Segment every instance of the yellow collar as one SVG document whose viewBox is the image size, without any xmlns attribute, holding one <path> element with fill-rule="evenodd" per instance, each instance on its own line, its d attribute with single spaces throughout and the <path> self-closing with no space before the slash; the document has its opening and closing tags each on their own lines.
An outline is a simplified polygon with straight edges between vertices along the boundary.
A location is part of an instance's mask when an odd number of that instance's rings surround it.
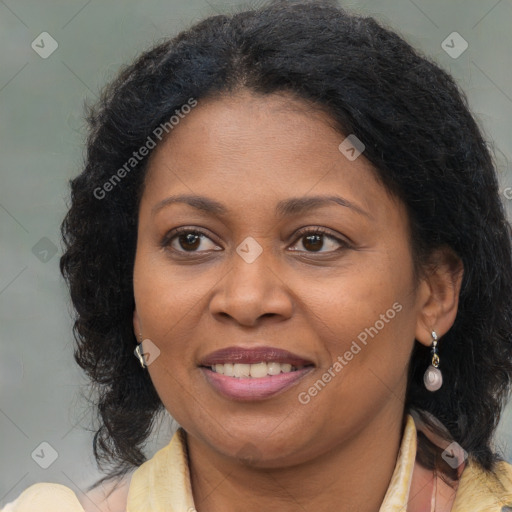
<svg viewBox="0 0 512 512">
<path fill-rule="evenodd" d="M 187 457 L 184 431 L 180 428 L 173 436 L 170 443 L 159 451 L 149 460 L 140 466 L 133 474 L 130 485 L 127 502 L 127 512 L 192 512 L 194 508 Z M 416 431 L 413 416 L 407 415 L 406 424 L 400 448 L 398 460 L 387 492 L 379 512 L 404 512 L 403 504 L 407 503 L 416 452 Z"/>
<path fill-rule="evenodd" d="M 173 436 L 169 444 L 160 450 L 149 460 L 144 463 L 133 473 L 129 489 L 126 512 L 191 512 L 195 511 L 186 452 L 185 432 L 180 427 Z"/>
<path fill-rule="evenodd" d="M 397 459 L 397 462 L 382 504 L 378 512 L 405 512 L 404 504 L 408 503 L 413 471 L 415 462 L 417 447 L 417 434 L 414 419 L 410 414 L 407 414 L 405 427 Z"/>
</svg>

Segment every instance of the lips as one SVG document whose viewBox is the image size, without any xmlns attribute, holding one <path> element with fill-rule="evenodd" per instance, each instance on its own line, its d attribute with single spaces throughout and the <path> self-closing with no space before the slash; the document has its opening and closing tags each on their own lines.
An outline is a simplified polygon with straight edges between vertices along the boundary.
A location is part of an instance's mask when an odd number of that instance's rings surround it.
<svg viewBox="0 0 512 512">
<path fill-rule="evenodd" d="M 262 362 L 274 362 L 282 364 L 289 364 L 295 367 L 309 366 L 313 365 L 313 362 L 288 351 L 268 346 L 256 347 L 248 349 L 234 346 L 218 350 L 211 353 L 201 360 L 199 365 L 205 367 L 211 367 L 218 364 L 256 364 Z"/>
<path fill-rule="evenodd" d="M 229 400 L 240 401 L 258 401 L 268 399 L 282 393 L 296 385 L 312 371 L 314 367 L 305 367 L 301 369 L 277 375 L 258 378 L 241 378 L 231 377 L 217 373 L 206 368 L 201 368 L 207 383 L 218 393 Z"/>
</svg>

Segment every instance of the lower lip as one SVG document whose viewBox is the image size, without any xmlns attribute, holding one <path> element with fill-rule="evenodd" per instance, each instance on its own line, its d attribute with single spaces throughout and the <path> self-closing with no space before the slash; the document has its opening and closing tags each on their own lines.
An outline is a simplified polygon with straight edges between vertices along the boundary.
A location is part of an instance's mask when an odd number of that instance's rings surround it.
<svg viewBox="0 0 512 512">
<path fill-rule="evenodd" d="M 226 376 L 213 371 L 205 367 L 200 367 L 206 377 L 208 382 L 219 392 L 228 398 L 241 401 L 256 400 L 261 400 L 275 395 L 287 389 L 296 383 L 308 373 L 313 370 L 313 367 L 306 367 L 299 370 L 283 373 L 277 375 L 258 378 L 239 378 Z"/>
</svg>

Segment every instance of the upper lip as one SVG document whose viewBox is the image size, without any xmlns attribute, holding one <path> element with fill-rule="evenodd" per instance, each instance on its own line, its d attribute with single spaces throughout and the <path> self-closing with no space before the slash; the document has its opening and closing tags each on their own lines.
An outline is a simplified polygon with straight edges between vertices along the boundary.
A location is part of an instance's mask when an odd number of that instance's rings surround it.
<svg viewBox="0 0 512 512">
<path fill-rule="evenodd" d="M 261 362 L 277 362 L 283 364 L 289 363 L 293 366 L 303 366 L 312 365 L 312 362 L 288 351 L 268 346 L 264 346 L 248 348 L 233 346 L 215 351 L 209 354 L 200 362 L 200 366 L 212 366 L 216 364 L 233 364 L 237 363 L 242 364 L 253 364 Z"/>
</svg>

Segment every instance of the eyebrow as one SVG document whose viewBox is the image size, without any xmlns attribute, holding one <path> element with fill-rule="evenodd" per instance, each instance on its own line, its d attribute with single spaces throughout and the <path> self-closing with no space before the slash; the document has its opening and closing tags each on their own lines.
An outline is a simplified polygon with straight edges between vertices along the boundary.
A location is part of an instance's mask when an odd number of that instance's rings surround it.
<svg viewBox="0 0 512 512">
<path fill-rule="evenodd" d="M 332 195 L 325 195 L 321 196 L 315 196 L 295 197 L 284 200 L 277 203 L 275 210 L 276 215 L 280 217 L 287 217 L 303 213 L 332 204 L 336 204 L 351 209 L 356 212 L 369 218 L 372 218 L 369 213 L 357 205 L 340 196 Z M 190 194 L 182 194 L 170 196 L 159 202 L 152 209 L 153 216 L 160 210 L 169 205 L 177 203 L 184 203 L 201 211 L 218 216 L 225 216 L 229 214 L 229 209 L 219 202 L 208 197 Z"/>
</svg>

